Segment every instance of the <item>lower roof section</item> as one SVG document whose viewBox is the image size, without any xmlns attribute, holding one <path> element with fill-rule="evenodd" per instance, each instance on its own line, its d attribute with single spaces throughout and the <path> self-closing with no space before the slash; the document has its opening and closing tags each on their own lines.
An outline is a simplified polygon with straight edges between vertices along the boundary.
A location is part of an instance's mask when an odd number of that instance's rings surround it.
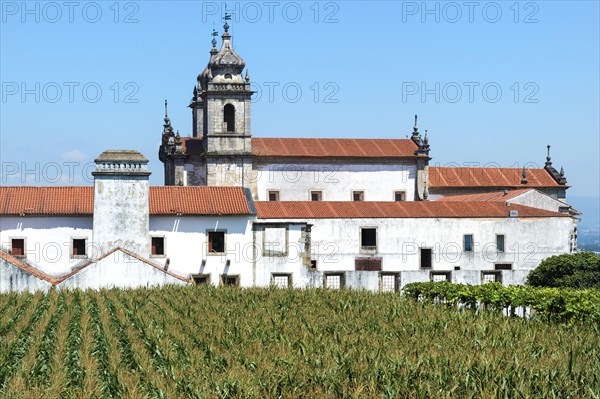
<svg viewBox="0 0 600 399">
<path fill-rule="evenodd" d="M 518 211 L 511 217 L 527 218 L 552 217 L 569 217 L 565 214 L 514 204 L 508 206 L 503 202 L 463 201 L 451 202 L 431 202 L 427 201 L 409 202 L 369 202 L 365 201 L 347 202 L 323 201 L 256 201 L 255 205 L 258 219 L 322 219 L 345 218 L 507 218 L 512 216 L 510 211 Z"/>
</svg>

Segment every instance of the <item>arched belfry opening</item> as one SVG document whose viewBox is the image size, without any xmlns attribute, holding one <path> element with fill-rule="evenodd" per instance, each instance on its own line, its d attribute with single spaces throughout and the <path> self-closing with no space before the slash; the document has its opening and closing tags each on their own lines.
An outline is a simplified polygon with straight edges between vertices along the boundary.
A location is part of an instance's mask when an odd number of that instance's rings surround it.
<svg viewBox="0 0 600 399">
<path fill-rule="evenodd" d="M 235 132 L 235 107 L 231 104 L 226 104 L 224 108 L 224 118 L 225 128 L 226 132 Z"/>
</svg>

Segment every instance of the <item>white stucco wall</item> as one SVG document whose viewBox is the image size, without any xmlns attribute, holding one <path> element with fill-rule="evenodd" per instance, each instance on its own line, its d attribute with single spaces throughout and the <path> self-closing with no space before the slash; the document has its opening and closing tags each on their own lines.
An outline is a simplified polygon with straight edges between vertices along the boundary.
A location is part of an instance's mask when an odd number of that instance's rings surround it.
<svg viewBox="0 0 600 399">
<path fill-rule="evenodd" d="M 415 193 L 416 165 L 408 163 L 402 164 L 296 164 L 271 164 L 258 165 L 256 178 L 258 199 L 262 201 L 268 200 L 268 191 L 279 191 L 281 201 L 310 201 L 310 191 L 323 191 L 323 201 L 352 201 L 352 191 L 364 191 L 364 201 L 394 201 L 394 191 L 406 191 L 406 201 L 414 200 Z"/>
<path fill-rule="evenodd" d="M 0 244 L 7 253 L 10 248 L 11 238 L 25 238 L 26 259 L 39 266 L 40 270 L 52 276 L 59 276 L 67 273 L 86 259 L 72 258 L 71 244 L 73 238 L 84 238 L 88 240 L 87 245 L 88 253 L 91 253 L 94 246 L 92 242 L 92 217 L 66 217 L 62 216 L 50 217 L 33 217 L 1 216 L 0 221 Z"/>
<path fill-rule="evenodd" d="M 38 278 L 28 273 L 13 265 L 5 260 L 0 258 L 0 293 L 17 292 L 25 291 L 32 292 L 39 291 L 48 292 L 52 285 L 50 282 Z"/>
<path fill-rule="evenodd" d="M 99 261 L 88 266 L 77 273 L 58 284 L 57 288 L 80 289 L 121 288 L 131 288 L 169 284 L 175 284 L 182 285 L 187 283 L 156 268 L 126 254 L 120 251 L 115 251 Z"/>
<path fill-rule="evenodd" d="M 508 202 L 512 203 L 547 210 L 555 212 L 559 212 L 559 208 L 562 207 L 568 206 L 568 205 L 550 196 L 540 192 L 536 190 L 532 190 L 515 197 Z"/>
<path fill-rule="evenodd" d="M 240 276 L 240 285 L 245 286 L 251 286 L 253 279 L 252 273 L 253 251 L 252 242 L 251 217 L 245 216 L 186 216 L 182 217 L 164 216 L 151 216 L 150 221 L 150 236 L 165 236 L 165 256 L 151 256 L 150 260 L 163 266 L 169 258 L 169 270 L 181 274 L 188 275 L 192 274 L 205 275 L 210 274 L 213 284 L 218 284 L 222 274 Z M 225 254 L 209 254 L 207 250 L 207 231 L 225 230 Z"/>
</svg>

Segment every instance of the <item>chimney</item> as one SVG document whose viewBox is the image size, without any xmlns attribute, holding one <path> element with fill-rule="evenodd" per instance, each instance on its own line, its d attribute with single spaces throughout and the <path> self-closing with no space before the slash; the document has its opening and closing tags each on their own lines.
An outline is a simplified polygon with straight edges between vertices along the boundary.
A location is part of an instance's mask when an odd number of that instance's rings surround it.
<svg viewBox="0 0 600 399">
<path fill-rule="evenodd" d="M 96 251 L 100 250 L 99 256 L 117 247 L 121 247 L 145 258 L 149 257 L 150 251 L 149 222 L 149 182 L 148 159 L 139 152 L 132 150 L 106 150 L 95 160 L 96 168 L 92 174 L 94 178 L 93 244 Z"/>
</svg>

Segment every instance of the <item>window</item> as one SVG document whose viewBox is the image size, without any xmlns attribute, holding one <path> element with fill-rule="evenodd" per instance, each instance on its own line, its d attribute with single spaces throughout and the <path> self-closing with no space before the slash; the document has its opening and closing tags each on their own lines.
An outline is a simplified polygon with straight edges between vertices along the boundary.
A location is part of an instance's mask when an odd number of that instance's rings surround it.
<svg viewBox="0 0 600 399">
<path fill-rule="evenodd" d="M 165 237 L 160 236 L 162 237 L 152 237 L 151 240 L 151 255 L 154 256 L 164 256 L 165 254 Z"/>
<path fill-rule="evenodd" d="M 11 255 L 19 257 L 25 257 L 25 239 L 23 238 L 14 238 L 12 239 L 11 240 Z"/>
<path fill-rule="evenodd" d="M 221 284 L 225 286 L 239 286 L 239 275 L 221 275 Z"/>
<path fill-rule="evenodd" d="M 394 201 L 406 201 L 406 195 L 405 191 L 395 191 L 394 194 Z"/>
<path fill-rule="evenodd" d="M 355 260 L 355 270 L 360 271 L 382 271 L 382 257 L 356 257 Z"/>
<path fill-rule="evenodd" d="M 265 227 L 263 233 L 263 256 L 287 256 L 287 239 L 288 233 L 286 227 Z"/>
<path fill-rule="evenodd" d="M 228 73 L 224 75 L 225 79 L 232 79 L 232 75 Z"/>
<path fill-rule="evenodd" d="M 376 228 L 361 228 L 361 238 L 360 236 L 361 244 L 361 252 L 376 252 L 377 248 L 377 239 Z"/>
<path fill-rule="evenodd" d="M 208 254 L 221 253 L 225 252 L 225 231 L 208 231 Z"/>
<path fill-rule="evenodd" d="M 268 201 L 279 201 L 279 191 L 268 191 Z"/>
<path fill-rule="evenodd" d="M 421 248 L 420 251 L 420 267 L 424 269 L 430 269 L 432 266 L 432 249 L 428 248 Z"/>
<path fill-rule="evenodd" d="M 380 291 L 385 292 L 395 292 L 399 291 L 399 273 L 380 273 Z"/>
<path fill-rule="evenodd" d="M 512 264 L 508 263 L 509 264 L 495 264 L 494 267 L 495 270 L 512 270 Z"/>
<path fill-rule="evenodd" d="M 311 191 L 310 195 L 311 201 L 322 201 L 322 191 Z"/>
<path fill-rule="evenodd" d="M 317 269 L 317 260 L 311 260 L 310 271 L 316 271 Z"/>
<path fill-rule="evenodd" d="M 482 284 L 484 284 L 492 282 L 496 282 L 501 283 L 501 272 L 499 271 L 490 271 L 488 272 L 482 272 Z"/>
<path fill-rule="evenodd" d="M 291 275 L 289 274 L 272 274 L 272 285 L 276 286 L 278 288 L 290 288 L 292 287 L 291 280 Z"/>
<path fill-rule="evenodd" d="M 496 235 L 496 244 L 497 252 L 501 253 L 505 252 L 505 236 L 503 235 Z"/>
<path fill-rule="evenodd" d="M 201 274 L 197 275 L 192 275 L 193 282 L 197 285 L 209 285 L 211 282 L 211 278 L 210 274 Z"/>
<path fill-rule="evenodd" d="M 71 247 L 72 249 L 71 254 L 72 258 L 85 258 L 86 256 L 86 241 L 88 241 L 84 238 L 73 238 Z"/>
<path fill-rule="evenodd" d="M 430 280 L 433 282 L 441 282 L 445 281 L 450 282 L 451 280 L 451 272 L 431 272 L 430 275 Z"/>
<path fill-rule="evenodd" d="M 226 104 L 224 108 L 224 120 L 225 128 L 226 132 L 235 132 L 235 107 L 231 104 Z"/>
<path fill-rule="evenodd" d="M 355 201 L 364 201 L 364 191 L 353 191 L 352 196 L 352 200 Z"/>
<path fill-rule="evenodd" d="M 344 274 L 340 273 L 328 273 L 326 274 L 325 275 L 325 288 L 336 289 L 344 288 L 345 284 Z"/>
<path fill-rule="evenodd" d="M 468 235 L 464 235 L 463 242 L 464 253 L 465 252 L 473 252 L 473 235 L 471 234 L 466 234 Z"/>
</svg>

